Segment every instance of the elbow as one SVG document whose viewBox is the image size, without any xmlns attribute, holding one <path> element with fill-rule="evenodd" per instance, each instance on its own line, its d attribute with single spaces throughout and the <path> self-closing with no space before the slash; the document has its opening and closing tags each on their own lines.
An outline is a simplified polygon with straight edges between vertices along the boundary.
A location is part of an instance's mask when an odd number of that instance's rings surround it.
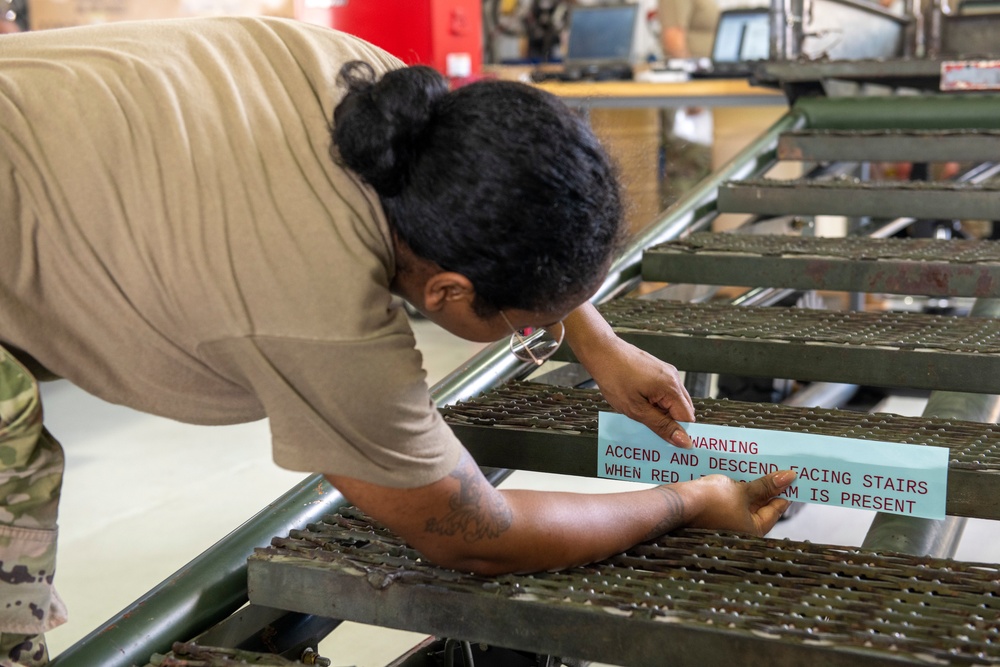
<svg viewBox="0 0 1000 667">
<path fill-rule="evenodd" d="M 514 559 L 506 558 L 501 554 L 494 552 L 484 552 L 480 549 L 472 549 L 424 548 L 416 547 L 424 558 L 435 565 L 444 568 L 481 576 L 496 576 L 524 571 L 523 565 Z"/>
</svg>

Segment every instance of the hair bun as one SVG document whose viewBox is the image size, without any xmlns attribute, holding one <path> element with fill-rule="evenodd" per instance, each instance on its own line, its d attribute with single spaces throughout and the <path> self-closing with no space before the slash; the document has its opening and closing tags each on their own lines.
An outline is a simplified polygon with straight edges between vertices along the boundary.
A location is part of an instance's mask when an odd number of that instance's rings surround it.
<svg viewBox="0 0 1000 667">
<path fill-rule="evenodd" d="M 396 195 L 405 184 L 410 167 L 420 150 L 421 140 L 433 118 L 435 102 L 449 92 L 447 82 L 441 74 L 429 67 L 416 66 L 390 71 L 376 82 L 373 68 L 365 62 L 353 61 L 344 65 L 339 73 L 338 82 L 348 87 L 348 93 L 335 110 L 333 134 L 335 149 L 343 162 L 373 186 L 381 197 Z"/>
</svg>

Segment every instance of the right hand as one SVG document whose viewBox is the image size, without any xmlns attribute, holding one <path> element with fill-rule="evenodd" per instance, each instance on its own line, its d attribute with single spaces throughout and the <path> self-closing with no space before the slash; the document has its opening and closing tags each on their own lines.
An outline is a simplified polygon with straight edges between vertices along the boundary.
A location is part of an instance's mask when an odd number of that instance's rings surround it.
<svg viewBox="0 0 1000 667">
<path fill-rule="evenodd" d="M 687 523 L 691 527 L 736 531 L 760 537 L 768 533 L 791 503 L 787 499 L 778 497 L 797 477 L 793 471 L 779 471 L 749 482 L 740 482 L 722 475 L 710 475 L 694 481 L 703 495 L 702 510 Z"/>
</svg>

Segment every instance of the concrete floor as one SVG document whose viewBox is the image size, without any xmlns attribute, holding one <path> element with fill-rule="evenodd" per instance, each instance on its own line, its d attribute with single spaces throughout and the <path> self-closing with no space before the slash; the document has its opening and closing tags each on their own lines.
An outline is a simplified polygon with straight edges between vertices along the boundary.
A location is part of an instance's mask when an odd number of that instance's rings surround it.
<svg viewBox="0 0 1000 667">
<path fill-rule="evenodd" d="M 53 655 L 58 654 L 176 571 L 306 476 L 277 468 L 271 461 L 267 422 L 227 427 L 197 427 L 152 417 L 99 401 L 63 381 L 43 386 L 46 423 L 66 449 L 67 469 L 60 520 L 61 529 L 57 587 L 70 609 L 70 622 L 48 634 Z M 340 666 L 381 667 L 421 639 L 418 635 L 345 623 L 323 644 L 320 651 Z M 809 505 L 791 519 L 779 523 L 771 536 L 842 545 L 859 545 L 873 517 L 873 512 Z M 479 347 L 451 336 L 420 320 L 414 326 L 432 384 L 470 357 Z M 629 483 L 518 472 L 504 484 L 509 487 L 605 492 L 629 487 Z M 992 563 L 1000 562 L 1000 543 L 995 522 L 969 521 L 957 558 Z M 923 402 L 899 398 L 880 410 L 919 415 Z"/>
</svg>

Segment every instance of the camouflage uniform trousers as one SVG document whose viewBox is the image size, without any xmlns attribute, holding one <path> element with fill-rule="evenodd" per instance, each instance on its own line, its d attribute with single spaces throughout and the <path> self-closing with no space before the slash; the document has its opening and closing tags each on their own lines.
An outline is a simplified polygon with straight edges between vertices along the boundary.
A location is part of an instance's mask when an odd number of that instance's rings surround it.
<svg viewBox="0 0 1000 667">
<path fill-rule="evenodd" d="M 65 607 L 52 586 L 55 567 L 58 504 L 64 464 L 62 449 L 57 441 L 43 428 L 41 404 L 36 379 L 9 353 L 0 346 L 0 667 L 30 667 L 47 664 L 48 657 L 43 633 L 66 621 Z"/>
</svg>

